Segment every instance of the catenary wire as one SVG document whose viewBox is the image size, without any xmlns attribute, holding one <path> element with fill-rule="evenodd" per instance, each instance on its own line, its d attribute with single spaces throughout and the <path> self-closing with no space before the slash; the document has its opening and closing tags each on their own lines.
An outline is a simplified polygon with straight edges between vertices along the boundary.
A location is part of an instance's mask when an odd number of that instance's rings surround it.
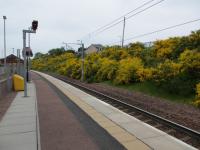
<svg viewBox="0 0 200 150">
<path fill-rule="evenodd" d="M 151 8 L 156 5 L 157 5 L 162 2 L 166 0 L 162 0 L 149 6 L 144 9 L 143 9 L 140 11 L 126 18 L 126 20 L 127 20 L 145 11 Z M 121 20 L 117 22 L 116 23 L 111 25 L 112 26 L 109 26 L 106 28 L 102 30 L 97 32 L 95 35 L 97 35 L 113 27 L 122 22 L 124 21 L 122 20 Z"/>
<path fill-rule="evenodd" d="M 114 20 L 107 24 L 103 26 L 98 28 L 94 31 L 90 33 L 86 34 L 87 35 L 82 37 L 88 37 L 86 36 L 91 35 L 99 31 L 100 30 L 101 30 L 106 27 L 114 23 L 119 20 L 125 16 L 126 16 L 130 14 L 143 7 L 153 2 L 154 1 L 156 0 L 151 0 L 147 2 L 146 2 L 143 4 L 134 9 L 123 15 Z"/>
<path fill-rule="evenodd" d="M 174 28 L 188 24 L 193 23 L 199 21 L 200 21 L 200 17 L 199 19 L 192 20 L 182 23 L 171 26 L 161 29 L 146 33 L 131 37 L 124 40 L 124 41 L 128 41 L 134 39 L 146 36 L 156 33 L 160 32 Z M 117 42 L 111 43 L 111 45 L 117 43 L 121 41 L 119 41 Z"/>
</svg>

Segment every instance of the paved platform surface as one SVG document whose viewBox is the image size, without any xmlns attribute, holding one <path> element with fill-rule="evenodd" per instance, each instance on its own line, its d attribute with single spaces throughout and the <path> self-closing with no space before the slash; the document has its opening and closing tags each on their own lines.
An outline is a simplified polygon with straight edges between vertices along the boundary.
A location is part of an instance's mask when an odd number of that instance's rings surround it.
<svg viewBox="0 0 200 150">
<path fill-rule="evenodd" d="M 54 85 L 67 96 L 93 119 L 111 135 L 116 139 L 125 147 L 128 149 L 137 149 L 135 150 L 146 149 L 171 150 L 191 150 L 195 148 L 169 135 L 155 128 L 150 126 L 131 116 L 124 113 L 108 104 L 107 104 L 88 94 L 60 80 L 54 78 L 48 75 L 42 73 L 38 73 L 45 78 Z"/>
<path fill-rule="evenodd" d="M 18 92 L 18 93 L 5 114 L 0 123 L 0 150 L 37 150 L 39 147 L 36 145 L 38 144 L 37 139 L 37 115 L 36 98 L 35 87 L 33 83 L 29 83 L 31 84 L 28 84 L 28 93 L 29 97 L 24 97 L 24 93 L 22 92 Z"/>
<path fill-rule="evenodd" d="M 38 109 L 40 128 L 40 133 L 41 149 L 44 150 L 88 150 L 109 149 L 120 150 L 125 149 L 118 141 L 111 136 L 102 128 L 95 122 L 83 111 L 73 103 L 69 98 L 64 95 L 58 90 L 38 75 L 32 73 L 32 79 L 36 86 L 37 99 L 38 103 Z"/>
</svg>

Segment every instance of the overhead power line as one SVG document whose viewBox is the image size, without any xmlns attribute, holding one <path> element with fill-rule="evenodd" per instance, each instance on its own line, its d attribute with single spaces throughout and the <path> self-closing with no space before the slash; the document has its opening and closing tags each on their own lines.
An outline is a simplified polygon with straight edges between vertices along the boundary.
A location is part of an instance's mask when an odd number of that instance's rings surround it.
<svg viewBox="0 0 200 150">
<path fill-rule="evenodd" d="M 128 41 L 134 39 L 146 36 L 156 33 L 160 32 L 174 28 L 188 24 L 193 23 L 199 21 L 200 21 L 200 17 L 199 19 L 192 20 L 182 23 L 171 26 L 161 29 L 146 33 L 131 37 L 124 40 L 124 41 Z M 117 42 L 115 42 L 110 45 L 121 42 L 119 41 Z"/>
<path fill-rule="evenodd" d="M 96 32 L 107 26 L 108 26 L 113 23 L 117 21 L 125 16 L 130 14 L 135 11 L 139 9 L 152 2 L 156 0 L 151 0 L 147 2 L 134 9 L 127 13 L 121 16 L 107 24 L 99 28 L 93 32 L 92 33 Z"/>
<path fill-rule="evenodd" d="M 158 2 L 151 5 L 147 7 L 136 13 L 132 15 L 127 17 L 126 20 L 127 20 L 145 11 L 151 8 L 156 5 L 157 5 L 165 0 L 160 0 L 162 1 L 158 1 Z M 102 30 L 97 32 L 96 35 L 97 35 L 113 27 L 122 22 L 123 22 L 123 19 L 119 21 L 114 24 L 113 24 L 110 26 L 109 26 L 106 28 Z"/>
<path fill-rule="evenodd" d="M 160 3 L 164 1 L 165 0 L 161 0 L 153 4 L 138 12 L 126 18 L 129 19 L 137 15 L 137 14 L 141 14 L 140 13 L 145 11 L 146 10 L 147 10 L 152 7 L 159 4 Z"/>
<path fill-rule="evenodd" d="M 118 23 L 122 22 L 123 20 L 120 21 L 120 22 L 115 23 L 116 21 L 117 21 L 134 12 L 147 5 L 153 2 L 154 1 L 156 0 L 151 0 L 147 2 L 134 9 L 123 15 L 114 20 L 107 24 L 103 26 L 98 28 L 94 31 L 90 33 L 83 37 L 85 37 L 91 35 L 103 29 L 108 26 L 113 24 L 114 23 L 116 24 L 113 25 L 113 26 L 118 24 Z M 163 1 L 165 0 L 161 0 Z"/>
</svg>

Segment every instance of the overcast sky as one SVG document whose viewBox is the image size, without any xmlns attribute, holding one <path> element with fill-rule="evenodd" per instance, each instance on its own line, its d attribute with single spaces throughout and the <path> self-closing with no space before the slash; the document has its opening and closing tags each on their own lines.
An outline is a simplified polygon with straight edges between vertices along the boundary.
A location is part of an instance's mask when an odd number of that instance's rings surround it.
<svg viewBox="0 0 200 150">
<path fill-rule="evenodd" d="M 46 53 L 49 49 L 64 46 L 61 42 L 76 42 L 89 33 L 106 24 L 128 12 L 150 0 L 0 0 L 0 16 L 6 15 L 7 17 L 6 23 L 7 43 L 7 54 L 12 54 L 12 48 L 18 49 L 22 49 L 22 29 L 26 29 L 31 25 L 31 21 L 35 19 L 39 21 L 39 26 L 36 34 L 31 35 L 31 47 L 34 53 L 39 52 Z M 125 39 L 131 37 L 181 23 L 200 18 L 200 0 L 166 0 L 161 3 L 134 17 L 126 21 Z M 157 39 L 164 39 L 171 36 L 175 36 L 186 35 L 193 31 L 200 29 L 200 21 L 195 23 L 194 23 L 177 28 L 136 39 L 125 42 L 139 41 L 144 42 L 153 41 Z M 86 37 L 83 40 L 86 46 L 92 43 L 109 44 L 120 40 L 122 33 L 122 22 L 116 26 L 96 36 Z M 0 57 L 3 57 L 3 19 L 1 16 L 0 25 Z M 159 1 L 160 0 L 155 0 L 154 3 Z"/>
</svg>

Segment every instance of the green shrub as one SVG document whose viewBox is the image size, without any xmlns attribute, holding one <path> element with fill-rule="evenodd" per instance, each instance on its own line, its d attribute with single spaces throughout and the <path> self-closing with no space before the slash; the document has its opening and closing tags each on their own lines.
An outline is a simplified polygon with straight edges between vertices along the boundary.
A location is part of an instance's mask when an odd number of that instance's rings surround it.
<svg viewBox="0 0 200 150">
<path fill-rule="evenodd" d="M 116 72 L 118 68 L 118 64 L 117 61 L 108 59 L 109 58 L 104 58 L 100 60 L 100 67 L 97 72 L 96 77 L 97 75 L 97 79 L 98 81 L 113 80 L 115 78 Z"/>
<path fill-rule="evenodd" d="M 130 57 L 125 59 L 124 59 L 120 61 L 118 69 L 116 73 L 116 77 L 114 81 L 114 83 L 119 84 L 129 84 L 127 83 L 138 81 L 138 78 L 136 73 L 138 69 L 142 68 L 143 66 L 142 61 L 141 59 L 137 57 L 131 58 Z"/>
<path fill-rule="evenodd" d="M 196 99 L 193 103 L 193 105 L 200 108 L 200 84 L 199 82 L 196 86 L 196 92 L 197 96 L 196 94 Z"/>
</svg>

